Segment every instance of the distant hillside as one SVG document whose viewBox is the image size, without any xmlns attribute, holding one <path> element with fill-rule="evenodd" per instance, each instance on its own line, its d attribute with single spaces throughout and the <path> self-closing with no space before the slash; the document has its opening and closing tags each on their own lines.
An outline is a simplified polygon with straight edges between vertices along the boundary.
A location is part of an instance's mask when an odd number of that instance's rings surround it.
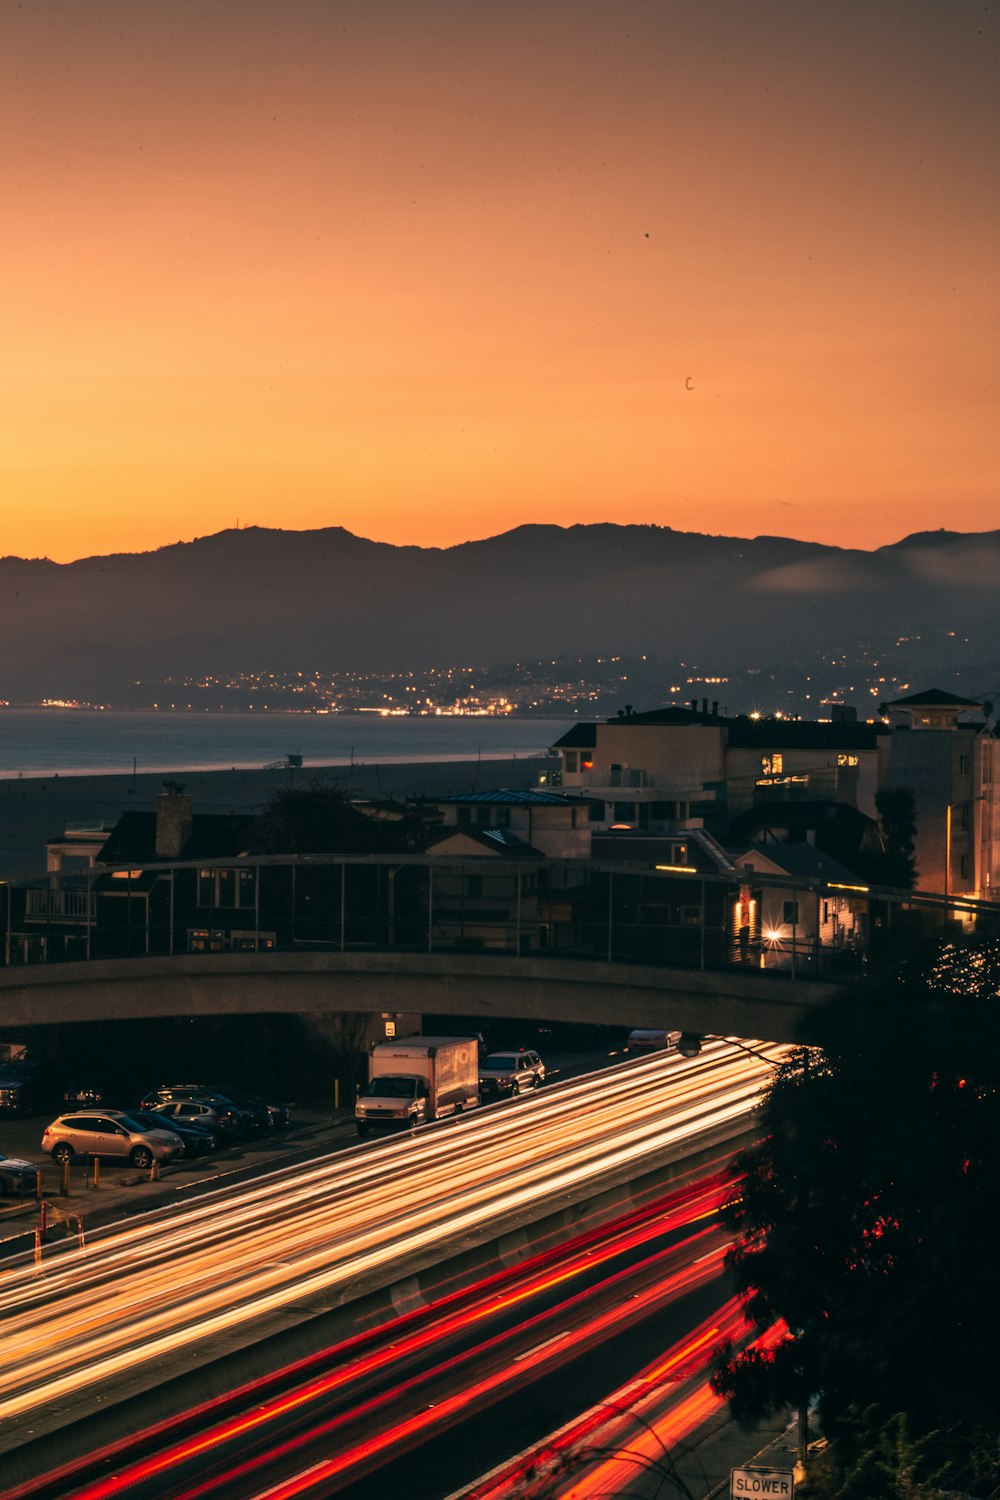
<svg viewBox="0 0 1000 1500">
<path fill-rule="evenodd" d="M 386 671 L 463 661 L 483 665 L 548 655 L 652 652 L 669 657 L 737 655 L 773 666 L 852 636 L 890 642 L 901 634 L 927 637 L 930 669 L 946 657 L 946 640 L 967 640 L 984 657 L 994 654 L 1000 603 L 1000 531 L 971 535 L 942 532 L 916 535 L 874 552 L 851 551 L 775 537 L 715 537 L 660 527 L 604 525 L 524 526 L 492 538 L 445 549 L 398 547 L 364 540 L 338 527 L 301 533 L 257 528 L 233 530 L 148 553 L 95 557 L 62 566 L 45 560 L 0 559 L 0 697 L 20 702 L 74 696 L 111 701 L 138 678 L 259 670 Z"/>
</svg>

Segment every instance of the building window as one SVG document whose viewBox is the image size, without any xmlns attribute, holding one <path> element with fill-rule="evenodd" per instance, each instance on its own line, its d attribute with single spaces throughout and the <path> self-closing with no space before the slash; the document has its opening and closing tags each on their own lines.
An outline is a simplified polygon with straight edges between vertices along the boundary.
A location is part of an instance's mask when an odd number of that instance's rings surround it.
<svg viewBox="0 0 1000 1500">
<path fill-rule="evenodd" d="M 198 871 L 198 884 L 197 903 L 199 907 L 218 908 L 253 908 L 256 900 L 256 871 L 252 869 L 202 869 Z"/>
<path fill-rule="evenodd" d="M 635 815 L 635 804 L 630 802 L 617 802 L 613 804 L 613 822 L 626 822 L 631 823 Z"/>
<path fill-rule="evenodd" d="M 969 772 L 969 758 L 968 754 L 960 754 L 958 758 L 958 774 L 963 777 L 968 776 Z"/>
<path fill-rule="evenodd" d="M 276 935 L 272 932 L 232 931 L 230 935 L 230 948 L 234 951 L 255 952 L 272 951 L 276 945 Z"/>
<path fill-rule="evenodd" d="M 470 807 L 463 805 L 458 807 L 457 812 L 457 822 L 460 827 L 470 825 L 472 820 L 472 812 Z"/>
<path fill-rule="evenodd" d="M 796 901 L 785 901 L 783 904 L 783 923 L 792 926 L 798 925 L 799 919 L 799 903 Z"/>
<path fill-rule="evenodd" d="M 602 802 L 591 802 L 589 805 L 589 822 L 594 823 L 603 822 L 605 817 L 605 804 Z"/>
<path fill-rule="evenodd" d="M 223 951 L 226 945 L 226 936 L 223 930 L 197 929 L 190 929 L 189 934 L 189 951 L 196 952 L 218 952 Z"/>
<path fill-rule="evenodd" d="M 837 763 L 838 767 L 857 767 L 859 764 L 859 758 L 858 754 L 850 753 L 839 753 L 837 757 Z"/>
<path fill-rule="evenodd" d="M 962 807 L 960 813 L 960 828 L 967 831 L 971 825 L 971 809 L 970 805 L 967 801 Z"/>
<path fill-rule="evenodd" d="M 509 807 L 497 807 L 495 811 L 495 825 L 499 828 L 508 828 L 510 824 L 511 815 Z"/>
<path fill-rule="evenodd" d="M 471 875 L 467 877 L 466 886 L 466 892 L 469 898 L 481 898 L 483 891 L 483 877 L 479 875 Z"/>
<path fill-rule="evenodd" d="M 968 879 L 970 873 L 969 868 L 970 861 L 968 854 L 962 854 L 960 858 L 960 874 L 963 879 Z"/>
<path fill-rule="evenodd" d="M 683 926 L 701 926 L 701 907 L 697 905 L 681 905 L 678 909 L 679 924 Z"/>
<path fill-rule="evenodd" d="M 761 759 L 761 764 L 762 774 L 766 776 L 779 775 L 783 773 L 783 754 L 780 752 L 775 752 L 768 755 L 763 755 Z"/>
<path fill-rule="evenodd" d="M 577 751 L 566 751 L 564 755 L 565 772 L 575 774 L 578 770 L 579 759 Z"/>
<path fill-rule="evenodd" d="M 590 772 L 593 768 L 593 759 L 591 754 L 583 752 L 580 757 L 580 772 Z"/>
</svg>

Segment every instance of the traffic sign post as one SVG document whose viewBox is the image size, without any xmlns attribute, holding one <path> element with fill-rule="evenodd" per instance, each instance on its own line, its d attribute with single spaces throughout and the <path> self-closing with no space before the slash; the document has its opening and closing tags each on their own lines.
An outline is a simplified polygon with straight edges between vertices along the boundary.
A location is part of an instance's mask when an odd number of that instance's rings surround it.
<svg viewBox="0 0 1000 1500">
<path fill-rule="evenodd" d="M 761 1500 L 766 1496 L 771 1500 L 794 1500 L 795 1482 L 793 1473 L 787 1470 L 756 1468 L 732 1469 L 730 1481 L 730 1500 L 749 1500 L 749 1496 Z"/>
</svg>

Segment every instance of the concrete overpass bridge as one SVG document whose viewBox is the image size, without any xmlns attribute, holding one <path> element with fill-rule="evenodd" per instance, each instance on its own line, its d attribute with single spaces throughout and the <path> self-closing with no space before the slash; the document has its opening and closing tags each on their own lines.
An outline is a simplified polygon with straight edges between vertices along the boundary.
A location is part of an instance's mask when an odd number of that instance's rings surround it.
<svg viewBox="0 0 1000 1500">
<path fill-rule="evenodd" d="M 0 1025 L 5 1029 L 62 1022 L 226 1014 L 335 1012 L 400 1013 L 419 1012 L 481 1018 L 483 1022 L 503 1018 L 677 1029 L 794 1041 L 812 1010 L 838 991 L 839 985 L 760 972 L 719 972 L 531 956 L 370 952 L 270 952 L 111 959 L 32 966 L 0 972 Z"/>
<path fill-rule="evenodd" d="M 1000 907 L 924 894 L 768 876 L 735 866 L 724 872 L 566 860 L 314 855 L 237 857 L 208 866 L 193 861 L 57 872 L 2 888 L 6 933 L 0 979 L 0 1028 L 90 1020 L 259 1012 L 430 1012 L 447 1015 L 662 1027 L 791 1041 L 807 1033 L 809 1013 L 876 962 L 896 957 L 923 932 L 962 922 L 997 923 Z"/>
</svg>

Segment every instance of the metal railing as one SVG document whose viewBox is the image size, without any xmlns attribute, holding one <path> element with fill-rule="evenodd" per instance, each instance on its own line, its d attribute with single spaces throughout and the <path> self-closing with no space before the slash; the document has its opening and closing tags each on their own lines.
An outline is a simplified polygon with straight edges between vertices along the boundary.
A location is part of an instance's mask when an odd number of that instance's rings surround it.
<svg viewBox="0 0 1000 1500">
<path fill-rule="evenodd" d="M 923 929 L 956 912 L 967 921 L 1000 928 L 1000 904 L 950 901 L 947 913 L 936 895 L 766 877 L 745 869 L 722 875 L 595 861 L 379 856 L 308 855 L 248 857 L 205 865 L 191 861 L 60 873 L 4 886 L 7 965 L 149 954 L 372 949 L 428 954 L 454 952 L 573 958 L 699 969 L 764 970 L 797 978 L 850 978 L 868 962 L 904 950 Z"/>
</svg>

